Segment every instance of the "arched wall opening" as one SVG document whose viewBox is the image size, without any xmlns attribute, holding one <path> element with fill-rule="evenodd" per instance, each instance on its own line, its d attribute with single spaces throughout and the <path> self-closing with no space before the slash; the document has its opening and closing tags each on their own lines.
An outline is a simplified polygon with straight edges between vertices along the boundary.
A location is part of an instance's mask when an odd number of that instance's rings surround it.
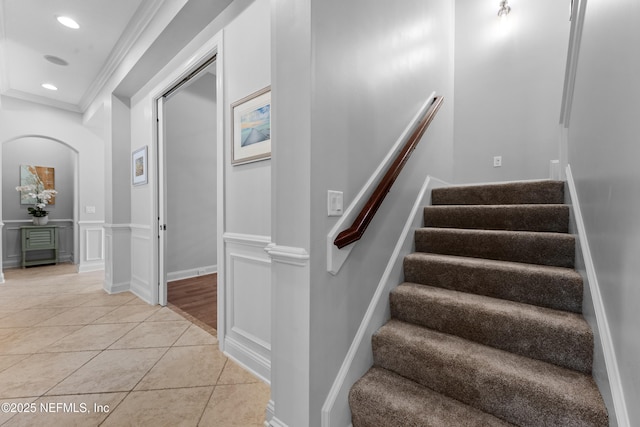
<svg viewBox="0 0 640 427">
<path fill-rule="evenodd" d="M 21 204 L 20 193 L 14 189 L 20 184 L 20 169 L 21 165 L 43 166 L 53 168 L 55 175 L 55 188 L 58 192 L 54 204 L 47 206 L 50 224 L 58 226 L 59 238 L 59 262 L 67 262 L 78 263 L 79 247 L 78 218 L 79 200 L 78 194 L 79 178 L 79 152 L 65 141 L 42 135 L 23 135 L 1 142 L 0 158 L 2 166 L 0 176 L 1 199 L 0 214 L 0 224 L 2 224 L 2 248 L 1 255 L 2 269 L 21 266 L 21 255 L 20 227 L 32 224 L 32 219 L 27 212 L 29 205 Z"/>
</svg>

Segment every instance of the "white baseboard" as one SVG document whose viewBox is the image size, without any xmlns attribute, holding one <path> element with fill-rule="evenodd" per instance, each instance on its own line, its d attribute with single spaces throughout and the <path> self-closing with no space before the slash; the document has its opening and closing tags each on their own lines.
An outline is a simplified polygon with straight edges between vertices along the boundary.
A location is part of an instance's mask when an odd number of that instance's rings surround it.
<svg viewBox="0 0 640 427">
<path fill-rule="evenodd" d="M 569 195 L 575 220 L 581 254 L 585 265 L 586 276 L 596 318 L 597 335 L 600 339 L 600 345 L 602 349 L 615 415 L 619 427 L 631 427 L 628 415 L 620 374 L 612 338 L 596 272 L 594 263 L 591 254 L 585 225 L 583 220 L 576 187 L 569 164 L 566 169 L 567 186 L 569 190 Z"/>
<path fill-rule="evenodd" d="M 270 421 L 268 425 L 270 427 L 287 427 L 289 426 L 275 417 L 273 417 Z"/>
<path fill-rule="evenodd" d="M 103 284 L 103 290 L 109 294 L 115 294 L 125 292 L 130 290 L 130 283 L 126 282 L 115 284 L 104 281 Z"/>
<path fill-rule="evenodd" d="M 149 304 L 153 305 L 153 299 L 149 287 L 149 285 L 133 277 L 131 282 L 129 291 L 141 299 Z"/>
<path fill-rule="evenodd" d="M 78 264 L 77 268 L 77 272 L 80 273 L 84 273 L 103 270 L 105 269 L 105 265 L 104 260 L 100 260 L 102 261 L 84 263 Z"/>
<path fill-rule="evenodd" d="M 167 273 L 167 281 L 169 282 L 179 280 L 210 274 L 217 273 L 217 265 L 210 265 L 212 266 L 207 266 L 178 271 L 172 272 Z"/>
<path fill-rule="evenodd" d="M 270 376 L 271 364 L 269 360 L 234 338 L 229 335 L 226 335 L 225 342 L 224 354 L 231 358 L 250 372 L 267 384 L 270 384 Z"/>
<path fill-rule="evenodd" d="M 423 207 L 431 204 L 431 189 L 443 187 L 450 185 L 432 177 L 428 176 L 420 190 L 390 259 L 375 292 L 336 378 L 323 405 L 321 415 L 321 427 L 342 427 L 351 424 L 351 414 L 348 404 L 348 393 L 353 383 L 365 373 L 373 364 L 373 359 L 371 347 L 371 336 L 376 331 L 389 319 L 389 291 L 401 283 L 403 276 L 403 258 L 414 250 L 413 232 L 423 224 Z"/>
</svg>

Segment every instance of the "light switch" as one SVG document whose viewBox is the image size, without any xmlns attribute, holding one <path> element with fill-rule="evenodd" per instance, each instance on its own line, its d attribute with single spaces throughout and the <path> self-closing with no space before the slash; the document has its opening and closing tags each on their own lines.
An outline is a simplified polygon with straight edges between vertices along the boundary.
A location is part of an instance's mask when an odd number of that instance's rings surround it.
<svg viewBox="0 0 640 427">
<path fill-rule="evenodd" d="M 337 191 L 328 190 L 328 197 L 327 201 L 328 209 L 328 216 L 342 216 L 343 212 L 343 192 Z"/>
<path fill-rule="evenodd" d="M 85 212 L 88 214 L 94 214 L 96 213 L 96 209 L 95 206 L 85 206 Z"/>
</svg>

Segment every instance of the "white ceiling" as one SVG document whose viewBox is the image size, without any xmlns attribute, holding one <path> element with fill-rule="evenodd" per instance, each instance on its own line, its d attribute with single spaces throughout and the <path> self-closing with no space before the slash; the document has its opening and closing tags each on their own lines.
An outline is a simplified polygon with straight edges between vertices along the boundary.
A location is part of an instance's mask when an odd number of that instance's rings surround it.
<svg viewBox="0 0 640 427">
<path fill-rule="evenodd" d="M 85 110 L 144 28 L 162 2 L 157 0 L 0 0 L 0 94 L 50 105 L 69 110 L 81 112 Z M 66 15 L 76 20 L 81 27 L 76 30 L 66 28 L 55 20 L 58 15 Z M 56 65 L 45 59 L 45 55 L 56 56 L 68 62 L 67 66 Z M 40 87 L 44 83 L 51 83 L 58 87 L 58 91 L 50 91 Z"/>
</svg>

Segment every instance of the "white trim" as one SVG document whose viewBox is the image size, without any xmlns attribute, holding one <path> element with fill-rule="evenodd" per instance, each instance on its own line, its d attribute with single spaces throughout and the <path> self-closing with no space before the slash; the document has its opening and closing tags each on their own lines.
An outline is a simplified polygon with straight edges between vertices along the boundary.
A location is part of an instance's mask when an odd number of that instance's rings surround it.
<svg viewBox="0 0 640 427">
<path fill-rule="evenodd" d="M 132 230 L 136 229 L 141 230 L 151 230 L 151 225 L 143 224 L 130 224 L 128 225 Z"/>
<path fill-rule="evenodd" d="M 126 282 L 122 282 L 124 283 L 112 284 L 104 284 L 103 286 L 103 290 L 104 290 L 109 294 L 115 294 L 125 292 L 130 290 L 130 283 Z"/>
<path fill-rule="evenodd" d="M 213 265 L 209 266 L 206 266 L 189 269 L 183 270 L 167 273 L 167 282 L 186 279 L 199 276 L 217 273 L 217 265 Z"/>
<path fill-rule="evenodd" d="M 270 377 L 271 364 L 270 360 L 244 344 L 231 335 L 226 335 L 226 349 L 223 353 L 231 358 L 264 382 L 270 384 L 269 376 Z"/>
<path fill-rule="evenodd" d="M 271 236 L 257 235 L 244 234 L 238 233 L 223 233 L 223 239 L 225 243 L 232 243 L 263 248 L 267 247 L 271 242 Z"/>
<path fill-rule="evenodd" d="M 288 427 L 288 425 L 281 421 L 277 418 L 274 416 L 270 421 L 268 425 L 270 427 Z"/>
<path fill-rule="evenodd" d="M 100 224 L 105 225 L 105 222 L 102 220 L 82 220 L 77 222 L 78 225 L 96 225 Z"/>
<path fill-rule="evenodd" d="M 105 266 L 104 265 L 104 261 L 100 261 L 102 262 L 91 263 L 87 263 L 79 264 L 77 267 L 77 272 L 80 273 L 84 273 L 98 271 L 104 270 Z"/>
<path fill-rule="evenodd" d="M 419 192 L 387 265 L 352 343 L 323 405 L 321 412 L 321 427 L 347 426 L 351 419 L 347 398 L 350 387 L 373 365 L 373 358 L 371 348 L 371 336 L 376 331 L 388 320 L 389 292 L 395 287 L 400 284 L 403 276 L 403 258 L 414 250 L 413 232 L 423 224 L 423 208 L 431 203 L 431 189 L 449 186 L 447 182 L 428 176 Z"/>
<path fill-rule="evenodd" d="M 336 223 L 327 236 L 327 271 L 334 275 L 337 274 L 357 242 L 340 249 L 335 246 L 334 242 L 338 234 L 353 223 L 371 193 L 382 177 L 388 167 L 393 161 L 398 152 L 402 147 L 410 133 L 415 127 L 420 118 L 432 103 L 435 98 L 435 91 L 427 99 L 397 140 L 377 168 L 345 211 L 343 215 Z"/>
<path fill-rule="evenodd" d="M 265 418 L 264 427 L 270 427 L 270 421 L 275 418 L 275 402 L 271 399 L 267 402 L 267 406 L 265 412 Z"/>
<path fill-rule="evenodd" d="M 264 249 L 272 259 L 272 261 L 291 265 L 303 267 L 308 265 L 309 255 L 307 251 L 303 248 L 285 246 L 281 246 L 274 243 L 271 243 Z"/>
<path fill-rule="evenodd" d="M 588 242 L 587 232 L 582 215 L 575 184 L 569 164 L 566 170 L 567 183 L 573 208 L 580 245 L 585 265 L 588 282 L 596 318 L 598 332 L 602 345 L 607 373 L 610 385 L 615 412 L 619 427 L 631 427 L 626 404 L 617 359 L 603 300 Z"/>
<path fill-rule="evenodd" d="M 22 220 L 4 220 L 5 225 L 6 224 L 25 223 L 31 223 L 34 221 L 31 219 L 24 219 Z M 49 219 L 49 223 L 56 222 L 67 222 L 72 223 L 75 221 L 72 219 Z"/>
</svg>

